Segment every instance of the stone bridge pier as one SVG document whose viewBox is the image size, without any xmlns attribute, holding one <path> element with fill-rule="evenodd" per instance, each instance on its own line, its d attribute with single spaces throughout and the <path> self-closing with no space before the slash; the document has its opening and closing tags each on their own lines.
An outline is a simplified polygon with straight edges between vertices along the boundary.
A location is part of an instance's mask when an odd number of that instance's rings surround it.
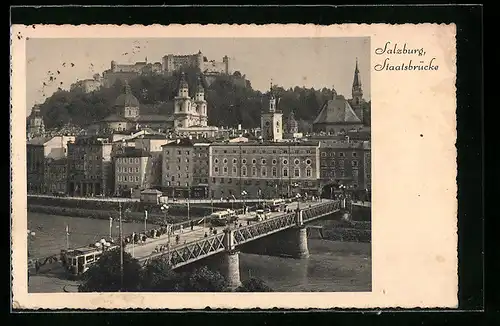
<svg viewBox="0 0 500 326">
<path fill-rule="evenodd" d="M 224 243 L 225 251 L 221 255 L 221 261 L 220 272 L 227 280 L 229 289 L 233 290 L 240 286 L 241 284 L 239 265 L 239 250 L 236 249 L 234 235 L 234 230 L 230 229 L 224 229 Z"/>
</svg>

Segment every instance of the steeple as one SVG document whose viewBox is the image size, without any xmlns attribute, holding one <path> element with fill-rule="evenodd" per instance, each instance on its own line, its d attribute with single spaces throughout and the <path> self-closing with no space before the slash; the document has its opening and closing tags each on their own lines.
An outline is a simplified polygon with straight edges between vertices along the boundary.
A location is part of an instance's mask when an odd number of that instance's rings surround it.
<svg viewBox="0 0 500 326">
<path fill-rule="evenodd" d="M 268 112 L 275 112 L 276 110 L 276 100 L 273 88 L 273 84 L 271 79 L 269 94 L 269 101 Z"/>
<path fill-rule="evenodd" d="M 185 73 L 183 72 L 182 71 L 179 84 L 178 95 L 180 97 L 189 97 L 189 87 L 185 77 Z"/>
<path fill-rule="evenodd" d="M 356 86 L 357 87 L 361 88 L 361 82 L 359 76 L 358 62 L 358 58 L 356 58 L 356 62 L 354 75 L 353 86 L 353 90 Z"/>
<path fill-rule="evenodd" d="M 198 75 L 197 82 L 197 92 L 202 92 L 202 93 L 204 92 L 204 88 L 202 80 L 201 75 Z"/>
<path fill-rule="evenodd" d="M 130 85 L 129 85 L 127 80 L 125 80 L 124 89 L 124 94 L 130 95 L 132 92 L 131 93 L 131 89 Z"/>
<path fill-rule="evenodd" d="M 334 85 L 332 85 L 332 100 L 335 100 L 337 96 L 337 93 L 334 87 Z"/>
<path fill-rule="evenodd" d="M 355 67 L 353 83 L 352 88 L 352 107 L 358 118 L 362 121 L 364 121 L 362 104 L 363 102 L 363 94 L 359 71 L 358 66 L 358 58 L 356 58 L 356 63 Z"/>
</svg>

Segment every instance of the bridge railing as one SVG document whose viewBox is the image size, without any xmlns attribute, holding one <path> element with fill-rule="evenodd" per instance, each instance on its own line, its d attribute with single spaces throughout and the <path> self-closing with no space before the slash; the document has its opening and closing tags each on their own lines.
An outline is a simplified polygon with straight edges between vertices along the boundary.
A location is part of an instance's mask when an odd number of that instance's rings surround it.
<svg viewBox="0 0 500 326">
<path fill-rule="evenodd" d="M 306 222 L 329 214 L 332 212 L 340 210 L 340 201 L 331 201 L 333 202 L 328 202 L 324 204 L 311 207 L 303 210 L 303 221 Z"/>
<path fill-rule="evenodd" d="M 145 265 L 152 260 L 160 257 L 168 260 L 173 268 L 178 268 L 192 261 L 206 257 L 225 250 L 224 243 L 224 233 L 214 235 L 170 249 L 170 251 L 165 251 L 157 253 L 154 253 L 141 259 L 143 265 Z"/>
<path fill-rule="evenodd" d="M 234 237 L 235 245 L 239 245 L 256 239 L 267 235 L 273 233 L 283 230 L 295 225 L 295 213 L 288 213 L 283 215 L 282 215 L 259 222 L 251 225 L 238 228 L 235 229 Z"/>
</svg>

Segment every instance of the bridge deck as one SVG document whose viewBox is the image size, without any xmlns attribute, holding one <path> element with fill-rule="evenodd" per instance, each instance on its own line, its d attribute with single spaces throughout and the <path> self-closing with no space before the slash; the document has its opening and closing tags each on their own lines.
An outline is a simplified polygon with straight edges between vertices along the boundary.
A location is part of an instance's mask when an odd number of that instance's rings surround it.
<svg viewBox="0 0 500 326">
<path fill-rule="evenodd" d="M 127 247 L 128 251 L 141 261 L 145 262 L 153 258 L 169 254 L 173 268 L 177 268 L 195 261 L 225 250 L 224 243 L 224 230 L 226 226 L 215 227 L 217 234 L 204 237 L 207 228 L 199 225 L 190 230 L 180 233 L 180 231 L 175 232 L 171 239 L 170 251 L 165 251 L 157 253 L 153 252 L 156 246 L 168 244 L 168 239 L 162 238 L 156 239 L 141 246 Z M 295 213 L 274 212 L 265 221 L 246 223 L 249 219 L 253 218 L 254 214 L 247 214 L 239 216 L 235 227 L 231 227 L 234 231 L 234 245 L 237 246 L 283 230 L 287 229 L 296 225 L 295 217 Z M 315 220 L 339 210 L 339 201 L 324 200 L 320 201 L 301 202 L 300 207 L 303 212 L 303 219 L 304 223 Z M 292 210 L 297 208 L 297 203 L 289 203 L 286 208 Z M 176 245 L 174 240 L 176 235 L 180 236 L 181 241 Z"/>
</svg>

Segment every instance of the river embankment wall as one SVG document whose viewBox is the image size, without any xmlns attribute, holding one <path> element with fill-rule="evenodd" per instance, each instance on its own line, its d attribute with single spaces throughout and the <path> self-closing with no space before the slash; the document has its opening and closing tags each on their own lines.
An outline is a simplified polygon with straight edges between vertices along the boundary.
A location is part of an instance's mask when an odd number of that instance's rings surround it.
<svg viewBox="0 0 500 326">
<path fill-rule="evenodd" d="M 103 219 L 118 218 L 120 209 L 118 202 L 101 200 L 99 201 L 93 200 L 66 198 L 36 197 L 30 196 L 27 200 L 27 207 L 29 212 L 76 217 Z M 152 223 L 162 223 L 166 221 L 172 223 L 178 222 L 184 220 L 188 217 L 188 210 L 186 205 L 168 204 L 169 208 L 167 213 L 161 211 L 160 205 L 141 202 L 124 202 L 121 206 L 123 221 L 144 221 L 145 211 L 148 211 L 148 221 Z M 212 210 L 210 207 L 199 207 L 195 205 L 190 205 L 189 212 L 189 218 L 195 218 L 202 217 L 211 214 Z M 214 207 L 214 210 L 220 210 L 220 208 Z"/>
</svg>

